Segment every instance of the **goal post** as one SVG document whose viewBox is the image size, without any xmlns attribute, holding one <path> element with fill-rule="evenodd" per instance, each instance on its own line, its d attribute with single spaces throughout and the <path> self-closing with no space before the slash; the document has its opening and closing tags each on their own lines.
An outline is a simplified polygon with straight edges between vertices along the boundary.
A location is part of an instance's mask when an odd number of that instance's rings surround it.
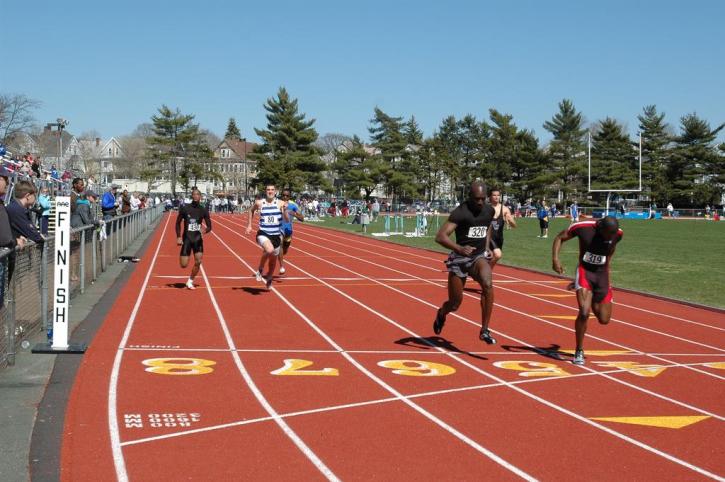
<svg viewBox="0 0 725 482">
<path fill-rule="evenodd" d="M 630 188 L 623 188 L 614 186 L 603 188 L 592 188 L 592 137 L 591 130 L 588 134 L 588 193 L 607 193 L 606 204 L 606 215 L 609 215 L 610 205 L 610 197 L 613 192 L 619 193 L 642 192 L 642 144 L 643 140 L 641 131 L 638 134 L 639 141 L 638 144 L 638 171 L 637 175 L 638 179 L 638 186 L 636 189 Z"/>
</svg>

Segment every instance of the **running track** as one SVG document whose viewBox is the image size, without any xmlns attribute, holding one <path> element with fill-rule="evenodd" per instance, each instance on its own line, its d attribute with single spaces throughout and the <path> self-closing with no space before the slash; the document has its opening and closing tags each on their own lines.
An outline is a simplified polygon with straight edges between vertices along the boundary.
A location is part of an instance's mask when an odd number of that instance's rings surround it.
<svg viewBox="0 0 725 482">
<path fill-rule="evenodd" d="M 188 271 L 179 269 L 172 218 L 163 218 L 147 250 L 84 357 L 67 407 L 61 460 L 62 480 L 241 480 L 392 479 L 415 480 L 602 479 L 725 480 L 725 432 L 723 424 L 725 361 L 725 314 L 617 291 L 612 323 L 604 328 L 590 322 L 586 367 L 570 364 L 576 300 L 560 279 L 500 266 L 495 271 L 496 298 L 492 326 L 499 343 L 492 348 L 477 340 L 480 313 L 475 283 L 470 286 L 459 313 L 450 315 L 441 337 L 432 336 L 431 321 L 446 292 L 442 255 L 297 223 L 285 274 L 268 293 L 252 276 L 261 252 L 245 231 L 245 216 L 216 215 L 213 233 L 206 236 L 204 266 L 195 291 L 182 289 Z"/>
</svg>

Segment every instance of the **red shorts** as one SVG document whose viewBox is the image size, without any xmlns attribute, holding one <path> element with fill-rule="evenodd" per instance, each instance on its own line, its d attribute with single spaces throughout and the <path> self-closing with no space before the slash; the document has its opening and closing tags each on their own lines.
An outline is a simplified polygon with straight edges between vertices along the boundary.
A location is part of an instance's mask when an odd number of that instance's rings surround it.
<svg viewBox="0 0 725 482">
<path fill-rule="evenodd" d="M 576 269 L 575 284 L 575 289 L 587 289 L 593 293 L 593 303 L 611 303 L 613 298 L 612 291 L 609 281 L 609 274 L 608 270 L 596 271 L 588 271 L 580 265 Z"/>
</svg>

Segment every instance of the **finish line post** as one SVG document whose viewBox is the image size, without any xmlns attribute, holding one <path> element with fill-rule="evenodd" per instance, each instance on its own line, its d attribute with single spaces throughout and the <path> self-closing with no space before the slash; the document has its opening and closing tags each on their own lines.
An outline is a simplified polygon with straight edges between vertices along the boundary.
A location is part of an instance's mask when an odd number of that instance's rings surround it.
<svg viewBox="0 0 725 482">
<path fill-rule="evenodd" d="M 52 342 L 38 344 L 32 349 L 32 353 L 84 353 L 86 349 L 86 344 L 68 344 L 69 309 L 70 245 L 70 221 L 71 213 L 70 206 L 71 202 L 70 197 L 64 196 L 56 198 L 56 211 L 54 220 L 55 234 L 54 248 L 52 252 L 54 270 L 53 303 L 53 325 Z M 85 249 L 82 245 L 80 249 Z"/>
</svg>

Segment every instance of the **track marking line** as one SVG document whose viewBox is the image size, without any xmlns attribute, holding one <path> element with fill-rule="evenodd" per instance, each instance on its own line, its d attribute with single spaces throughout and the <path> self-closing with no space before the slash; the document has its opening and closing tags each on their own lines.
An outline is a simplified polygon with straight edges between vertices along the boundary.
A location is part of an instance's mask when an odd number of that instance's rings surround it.
<svg viewBox="0 0 725 482">
<path fill-rule="evenodd" d="M 679 401 L 625 381 L 617 379 L 613 377 L 605 376 L 618 383 L 650 395 L 684 407 L 700 413 L 718 418 L 724 420 L 721 417 L 703 409 L 698 408 L 684 402 Z M 501 304 L 494 303 L 494 305 L 517 314 L 547 323 L 569 331 L 574 331 L 573 329 L 559 325 L 555 323 Z M 432 307 L 437 309 L 437 306 L 406 292 L 389 285 L 383 283 L 379 283 L 380 285 Z M 533 348 L 530 344 L 499 331 L 495 330 L 490 330 L 509 339 Z M 724 377 L 693 367 L 686 367 L 690 370 L 720 379 L 725 379 Z M 415 276 L 390 267 L 364 260 L 365 263 L 372 264 L 391 271 L 411 276 Z M 338 263 L 334 265 L 356 275 L 365 276 L 351 269 L 345 267 Z M 450 313 L 456 317 L 478 326 L 480 325 L 472 321 L 455 313 Z M 608 342 L 609 343 L 633 351 L 639 351 L 616 343 Z M 654 355 L 653 358 L 670 363 L 674 362 Z M 318 244 L 319 249 L 331 249 Z M 581 366 L 582 369 L 593 370 L 587 366 Z M 476 298 L 468 293 L 464 292 L 465 296 Z M 607 341 L 600 338 L 592 336 L 591 338 Z M 302 242 L 311 243 L 303 239 Z M 431 282 L 430 284 L 441 286 Z M 348 257 L 355 259 L 352 255 Z"/>
<path fill-rule="evenodd" d="M 141 286 L 135 303 L 125 327 L 123 334 L 116 351 L 109 380 L 108 405 L 108 415 L 109 431 L 112 455 L 117 478 L 121 482 L 129 481 L 120 440 L 120 434 L 118 422 L 117 406 L 118 384 L 120 367 L 124 351 L 123 349 L 127 342 L 138 312 L 149 280 L 160 250 L 171 216 L 167 214 L 167 218 L 152 259 L 143 282 Z"/>
<path fill-rule="evenodd" d="M 274 420 L 271 416 L 267 416 L 213 425 L 194 429 L 184 430 L 161 435 L 131 440 L 121 443 L 121 446 L 134 445 L 201 433 Z M 280 414 L 280 418 L 288 418 L 339 410 L 400 401 L 397 397 L 387 397 L 365 401 L 323 407 Z M 428 398 L 455 393 L 480 390 L 505 386 L 505 384 L 496 382 L 497 383 L 480 384 L 439 390 L 423 392 L 402 396 L 407 399 Z M 531 378 L 512 381 L 507 383 L 518 385 L 536 383 L 542 383 L 554 380 L 582 378 L 596 376 L 596 373 L 585 372 L 558 378 L 550 377 Z M 610 370 L 606 373 L 620 373 L 625 370 Z M 679 365 L 667 368 L 673 368 Z"/>
<path fill-rule="evenodd" d="M 215 296 L 209 284 L 204 266 L 202 265 L 200 271 L 205 282 L 208 293 L 217 316 L 236 366 L 250 389 L 259 402 L 272 419 L 292 441 L 298 448 L 329 481 L 339 481 L 339 479 L 289 426 L 279 415 L 264 396 L 254 382 L 240 358 L 230 333 L 225 319 L 219 307 Z"/>
<path fill-rule="evenodd" d="M 420 406 L 410 400 L 367 369 L 348 353 L 310 319 L 276 289 L 272 286 L 271 291 L 323 338 L 355 367 L 393 395 L 396 399 L 401 401 L 423 416 L 431 421 L 452 435 L 498 464 L 527 481 L 535 481 L 536 479 L 459 431 Z M 211 233 L 227 248 L 229 252 L 245 265 L 252 272 L 257 271 L 247 263 L 219 237 L 216 232 Z M 257 245 L 236 232 L 238 236 L 252 244 Z M 223 223 L 217 223 L 226 229 L 234 232 Z"/>
<path fill-rule="evenodd" d="M 396 249 L 386 246 L 379 242 L 378 243 L 364 242 L 358 239 L 354 239 L 356 236 L 343 236 L 330 233 L 330 237 L 334 237 L 366 246 L 375 246 L 385 250 L 405 254 L 423 259 L 430 262 L 430 255 L 428 257 L 402 250 Z M 725 328 L 711 325 L 680 317 L 618 302 L 617 305 L 619 305 L 637 310 L 686 322 L 721 331 L 725 331 Z M 507 276 L 512 279 L 511 282 L 516 282 L 536 284 L 547 283 L 556 284 L 556 281 L 541 280 L 537 281 L 521 279 L 511 276 L 500 274 L 500 276 Z M 311 228 L 307 227 L 303 227 L 299 231 L 305 233 L 312 231 L 323 229 L 327 231 L 334 231 L 328 228 L 320 227 Z M 571 281 L 557 281 L 562 284 L 567 284 Z M 670 303 L 678 304 L 676 301 L 670 301 Z M 509 269 L 516 270 L 512 265 Z M 562 289 L 551 286 L 552 289 Z M 412 246 L 408 249 L 414 249 Z M 444 256 L 446 254 L 440 253 Z"/>
<path fill-rule="evenodd" d="M 524 315 L 567 331 L 574 332 L 575 330 L 569 327 L 560 325 L 536 316 L 531 315 L 500 304 L 494 303 L 495 306 Z M 545 303 L 553 304 L 564 307 L 571 310 L 578 310 L 575 308 L 548 300 L 538 298 L 528 295 L 503 287 L 498 288 L 512 293 L 529 297 Z M 598 340 L 608 344 L 635 351 L 641 352 L 630 347 L 593 335 L 588 335 L 589 338 Z M 397 273 L 413 276 L 409 273 L 363 259 L 359 260 Z M 693 367 L 689 369 L 691 370 L 710 377 L 725 380 L 725 377 Z M 693 343 L 721 352 L 725 352 L 725 350 L 696 342 Z M 300 241 L 312 244 L 322 249 L 330 250 L 331 249 L 309 241 L 303 238 Z M 478 297 L 464 291 L 463 295 L 478 300 Z M 673 361 L 656 356 L 651 357 L 669 363 Z M 306 234 L 314 239 L 323 239 L 318 236 Z M 427 283 L 440 287 L 441 285 L 434 282 Z M 665 336 L 675 337 L 674 336 L 663 333 L 659 333 Z M 351 255 L 347 255 L 348 258 L 358 259 Z M 392 258 L 388 256 L 380 255 L 385 258 Z M 417 266 L 425 268 L 425 266 L 415 264 Z M 617 321 L 613 317 L 612 321 Z M 424 280 L 423 277 L 418 279 Z"/>
<path fill-rule="evenodd" d="M 592 426 L 670 461 L 706 476 L 717 479 L 719 476 L 672 455 L 612 429 L 538 396 L 525 390 L 481 369 L 465 360 L 452 356 L 461 363 L 489 378 L 495 380 L 516 391 L 553 409 L 570 416 L 584 423 Z M 416 333 L 401 325 L 390 318 L 376 311 L 349 295 L 322 280 L 318 280 L 354 303 L 375 314 L 384 320 L 415 337 L 420 338 Z M 617 379 L 608 375 L 602 375 L 616 382 L 621 383 L 636 389 L 640 388 Z M 224 224 L 220 223 L 224 228 L 248 242 L 253 243 Z M 309 276 L 314 276 L 288 260 L 288 265 L 294 267 Z M 691 408 L 695 411 L 722 419 L 722 418 L 705 411 Z M 359 276 L 363 275 L 350 269 L 342 267 L 343 269 Z M 413 296 L 391 287 L 391 289 L 407 296 Z M 667 397 L 651 392 L 653 396 L 667 399 Z M 690 408 L 689 405 L 672 400 L 672 402 Z M 510 339 L 528 345 L 522 341 L 506 336 Z M 294 311 L 298 310 L 283 298 Z M 435 306 L 419 298 L 420 302 L 430 305 Z M 442 350 L 431 343 L 430 345 L 435 349 Z M 589 371 L 597 373 L 597 371 L 585 368 Z M 230 249 L 231 254 L 237 254 Z M 315 328 L 315 324 L 310 324 Z"/>
</svg>

